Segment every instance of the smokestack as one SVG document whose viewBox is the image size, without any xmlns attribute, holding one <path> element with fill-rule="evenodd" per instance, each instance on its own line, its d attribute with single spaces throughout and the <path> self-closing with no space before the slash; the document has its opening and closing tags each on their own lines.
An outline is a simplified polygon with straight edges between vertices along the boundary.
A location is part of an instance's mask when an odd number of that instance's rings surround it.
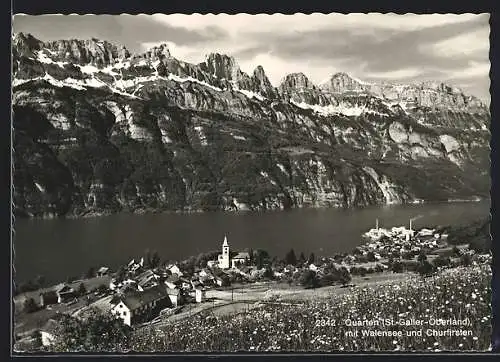
<svg viewBox="0 0 500 362">
<path fill-rule="evenodd" d="M 376 230 L 378 231 L 379 230 L 379 226 L 378 217 L 376 220 Z"/>
</svg>

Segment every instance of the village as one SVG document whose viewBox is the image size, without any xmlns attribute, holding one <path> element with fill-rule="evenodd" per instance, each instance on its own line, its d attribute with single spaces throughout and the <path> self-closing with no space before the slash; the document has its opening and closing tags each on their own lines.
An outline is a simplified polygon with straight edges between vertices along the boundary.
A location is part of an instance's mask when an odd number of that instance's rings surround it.
<svg viewBox="0 0 500 362">
<path fill-rule="evenodd" d="M 153 324 L 163 325 L 169 321 L 188 318 L 196 313 L 213 308 L 226 308 L 228 313 L 242 311 L 235 307 L 246 301 L 248 309 L 251 304 L 290 298 L 310 298 L 312 291 L 330 288 L 349 288 L 366 281 L 398 278 L 414 272 L 424 275 L 439 269 L 461 265 L 482 264 L 490 262 L 490 254 L 479 254 L 469 249 L 467 244 L 452 246 L 447 243 L 447 235 L 431 229 L 412 230 L 411 219 L 409 227 L 380 228 L 377 220 L 376 227 L 361 235 L 365 242 L 349 253 L 317 258 L 312 254 L 306 259 L 302 252 L 299 258 L 291 249 L 283 259 L 272 258 L 263 250 L 232 251 L 227 236 L 223 239 L 220 252 L 212 252 L 181 262 L 161 264 L 157 255 L 143 257 L 131 260 L 113 273 L 108 267 L 100 267 L 91 278 L 70 283 L 62 283 L 57 286 L 16 296 L 16 339 L 21 343 L 29 343 L 36 339 L 40 341 L 39 349 L 49 346 L 56 340 L 59 317 L 64 313 L 83 320 L 93 313 L 113 316 L 134 329 Z"/>
</svg>

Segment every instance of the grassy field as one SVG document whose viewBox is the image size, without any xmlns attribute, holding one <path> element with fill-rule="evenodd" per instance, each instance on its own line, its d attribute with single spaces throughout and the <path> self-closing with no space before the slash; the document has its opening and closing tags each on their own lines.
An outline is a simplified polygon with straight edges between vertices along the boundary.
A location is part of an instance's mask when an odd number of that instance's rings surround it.
<svg viewBox="0 0 500 362">
<path fill-rule="evenodd" d="M 374 281 L 367 280 L 366 284 L 351 288 L 345 288 L 340 292 L 325 288 L 314 291 L 305 291 L 312 297 L 291 303 L 288 297 L 296 295 L 283 293 L 280 301 L 269 303 L 255 303 L 251 309 L 244 309 L 246 304 L 239 301 L 231 308 L 229 303 L 212 309 L 208 309 L 188 318 L 167 323 L 159 330 L 152 328 L 141 329 L 134 339 L 133 349 L 139 351 L 362 351 L 431 351 L 456 350 L 469 351 L 476 350 L 483 351 L 489 348 L 491 331 L 490 288 L 491 273 L 488 266 L 451 268 L 426 279 L 417 277 Z M 390 325 L 354 328 L 346 324 L 346 320 L 371 321 L 382 319 L 410 321 L 422 320 L 423 326 Z M 463 320 L 470 319 L 466 326 L 430 326 L 431 320 Z M 353 336 L 345 333 L 357 330 L 361 335 L 361 330 L 387 332 L 391 331 L 396 336 Z M 462 331 L 468 335 L 459 337 L 446 335 L 428 336 L 427 330 L 442 332 L 450 329 Z M 422 330 L 422 336 L 406 336 L 406 332 Z M 263 289 L 254 293 L 265 293 Z M 216 313 L 217 308 L 224 313 Z"/>
<path fill-rule="evenodd" d="M 26 299 L 33 298 L 38 305 L 40 302 L 40 293 L 60 287 L 62 284 L 20 294 L 14 297 L 14 332 L 19 335 L 28 334 L 33 330 L 41 328 L 49 319 L 59 313 L 71 313 L 81 308 L 86 305 L 86 296 L 78 298 L 78 302 L 72 305 L 58 304 L 53 305 L 48 308 L 44 308 L 32 313 L 27 313 L 23 311 L 23 304 Z M 79 280 L 68 284 L 74 288 L 77 289 L 81 282 L 84 284 L 87 291 L 91 291 L 92 289 L 96 288 L 102 284 L 109 285 L 111 276 L 104 276 L 102 277 L 96 277 L 89 279 Z M 98 299 L 92 294 L 87 295 L 93 300 Z"/>
</svg>

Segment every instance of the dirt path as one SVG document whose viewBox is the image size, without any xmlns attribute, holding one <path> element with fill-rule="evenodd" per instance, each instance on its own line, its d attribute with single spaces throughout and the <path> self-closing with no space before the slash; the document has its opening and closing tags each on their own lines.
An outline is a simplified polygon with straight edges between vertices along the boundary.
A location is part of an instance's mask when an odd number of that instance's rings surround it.
<svg viewBox="0 0 500 362">
<path fill-rule="evenodd" d="M 240 313 L 259 306 L 263 303 L 295 303 L 303 301 L 348 293 L 354 288 L 372 287 L 386 284 L 403 283 L 408 282 L 417 277 L 416 275 L 407 273 L 377 273 L 364 278 L 360 277 L 354 277 L 351 283 L 355 286 L 349 287 L 333 286 L 314 289 L 305 289 L 295 286 L 290 286 L 284 283 L 268 282 L 255 283 L 250 285 L 244 285 L 236 287 L 232 289 L 218 290 L 213 289 L 206 292 L 207 301 L 203 303 L 186 305 L 179 313 L 165 318 L 155 323 L 156 328 L 160 328 L 168 324 L 189 318 L 199 313 L 209 311 L 219 316 L 224 315 L 228 315 Z"/>
</svg>

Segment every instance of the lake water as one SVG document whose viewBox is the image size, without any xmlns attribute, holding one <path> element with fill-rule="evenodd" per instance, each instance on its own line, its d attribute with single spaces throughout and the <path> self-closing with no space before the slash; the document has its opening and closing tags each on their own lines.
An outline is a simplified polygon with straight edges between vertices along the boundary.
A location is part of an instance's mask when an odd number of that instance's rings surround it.
<svg viewBox="0 0 500 362">
<path fill-rule="evenodd" d="M 259 248 L 267 250 L 270 254 L 282 257 L 292 247 L 298 255 L 302 250 L 307 257 L 312 251 L 317 255 L 332 255 L 336 253 L 348 252 L 361 243 L 360 235 L 374 226 L 377 217 L 381 227 L 408 225 L 409 218 L 420 217 L 412 223 L 415 228 L 436 225 L 462 224 L 489 216 L 490 201 L 475 202 L 386 206 L 357 209 L 303 209 L 257 213 L 242 213 L 164 214 L 131 215 L 121 214 L 96 218 L 61 220 L 36 220 L 16 219 L 14 240 L 15 254 L 16 279 L 19 283 L 43 274 L 48 282 L 64 281 L 68 276 L 81 276 L 90 266 L 98 267 L 102 265 L 116 267 L 132 258 L 144 255 L 145 250 L 157 251 L 163 259 L 176 260 L 212 250 L 219 250 L 225 234 L 232 249 Z"/>
</svg>

